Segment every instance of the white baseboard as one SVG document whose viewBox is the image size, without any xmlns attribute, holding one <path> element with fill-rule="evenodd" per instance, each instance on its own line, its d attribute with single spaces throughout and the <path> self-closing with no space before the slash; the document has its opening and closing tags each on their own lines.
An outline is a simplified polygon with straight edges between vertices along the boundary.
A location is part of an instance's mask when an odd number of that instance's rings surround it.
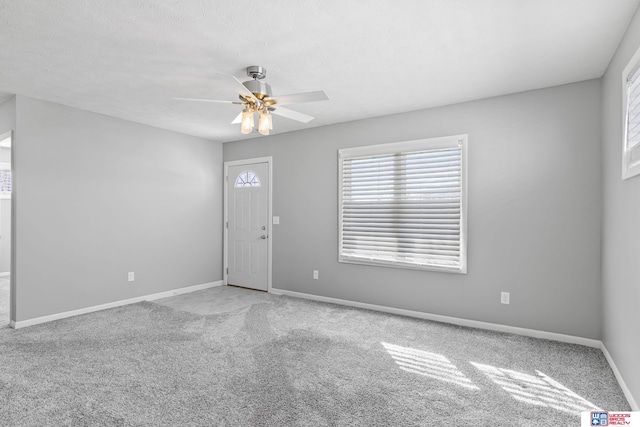
<svg viewBox="0 0 640 427">
<path fill-rule="evenodd" d="M 601 348 L 601 341 L 592 339 L 562 334 L 497 324 L 454 317 L 440 315 L 409 310 L 377 305 L 327 297 L 279 289 L 272 289 L 271 292 L 277 295 L 283 295 L 313 300 L 366 309 L 384 312 L 456 325 L 503 332 L 532 337 L 588 346 L 588 347 Z"/>
<path fill-rule="evenodd" d="M 10 321 L 10 327 L 17 329 L 66 318 L 89 313 L 136 303 L 143 301 L 151 301 L 192 292 L 223 285 L 225 283 L 221 280 L 219 281 L 206 283 L 157 293 L 104 304 L 55 314 L 16 322 Z"/>
<path fill-rule="evenodd" d="M 632 395 L 624 380 L 613 359 L 607 349 L 603 342 L 601 345 L 601 349 L 611 368 L 623 392 L 633 411 L 640 411 L 640 407 Z"/>
</svg>

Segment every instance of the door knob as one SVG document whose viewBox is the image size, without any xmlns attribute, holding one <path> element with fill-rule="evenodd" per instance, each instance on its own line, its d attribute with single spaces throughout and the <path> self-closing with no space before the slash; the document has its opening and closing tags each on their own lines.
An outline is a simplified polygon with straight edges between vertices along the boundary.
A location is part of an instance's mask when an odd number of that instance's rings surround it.
<svg viewBox="0 0 640 427">
<path fill-rule="evenodd" d="M 265 235 L 261 235 L 260 238 L 263 239 L 267 239 L 267 236 Z"/>
</svg>

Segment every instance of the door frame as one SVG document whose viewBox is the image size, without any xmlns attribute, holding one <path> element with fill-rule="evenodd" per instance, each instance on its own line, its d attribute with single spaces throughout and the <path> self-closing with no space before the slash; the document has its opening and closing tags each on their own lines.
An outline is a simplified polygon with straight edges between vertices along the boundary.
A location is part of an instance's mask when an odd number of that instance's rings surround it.
<svg viewBox="0 0 640 427">
<path fill-rule="evenodd" d="M 223 245 L 223 279 L 224 285 L 228 285 L 228 193 L 229 167 L 234 166 L 249 165 L 259 163 L 267 163 L 268 175 L 268 184 L 267 223 L 267 292 L 271 294 L 272 288 L 272 218 L 273 181 L 272 164 L 272 156 L 263 157 L 229 161 L 224 162 L 224 192 Z"/>
</svg>

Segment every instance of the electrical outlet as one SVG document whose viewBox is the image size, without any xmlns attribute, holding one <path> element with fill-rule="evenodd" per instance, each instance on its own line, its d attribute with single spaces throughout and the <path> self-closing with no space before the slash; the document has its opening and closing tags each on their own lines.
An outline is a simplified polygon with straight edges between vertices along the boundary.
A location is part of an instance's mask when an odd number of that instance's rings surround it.
<svg viewBox="0 0 640 427">
<path fill-rule="evenodd" d="M 134 272 L 128 272 L 128 281 L 131 282 L 135 280 L 135 277 Z"/>
<path fill-rule="evenodd" d="M 279 216 L 273 216 L 273 224 L 277 224 L 276 225 L 280 223 L 280 221 Z"/>
<path fill-rule="evenodd" d="M 501 292 L 501 303 L 504 304 L 510 304 L 510 293 L 508 292 Z"/>
<path fill-rule="evenodd" d="M 313 278 L 314 280 L 318 280 L 319 276 L 319 274 L 318 270 L 313 270 Z"/>
</svg>

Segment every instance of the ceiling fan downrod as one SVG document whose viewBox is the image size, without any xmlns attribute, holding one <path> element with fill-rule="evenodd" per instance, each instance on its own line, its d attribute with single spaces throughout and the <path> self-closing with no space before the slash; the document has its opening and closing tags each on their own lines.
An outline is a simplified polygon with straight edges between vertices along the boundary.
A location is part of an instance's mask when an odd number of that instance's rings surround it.
<svg viewBox="0 0 640 427">
<path fill-rule="evenodd" d="M 264 79 L 266 76 L 266 70 L 264 67 L 260 66 L 247 66 L 246 71 L 247 75 L 257 80 L 258 79 Z"/>
</svg>

